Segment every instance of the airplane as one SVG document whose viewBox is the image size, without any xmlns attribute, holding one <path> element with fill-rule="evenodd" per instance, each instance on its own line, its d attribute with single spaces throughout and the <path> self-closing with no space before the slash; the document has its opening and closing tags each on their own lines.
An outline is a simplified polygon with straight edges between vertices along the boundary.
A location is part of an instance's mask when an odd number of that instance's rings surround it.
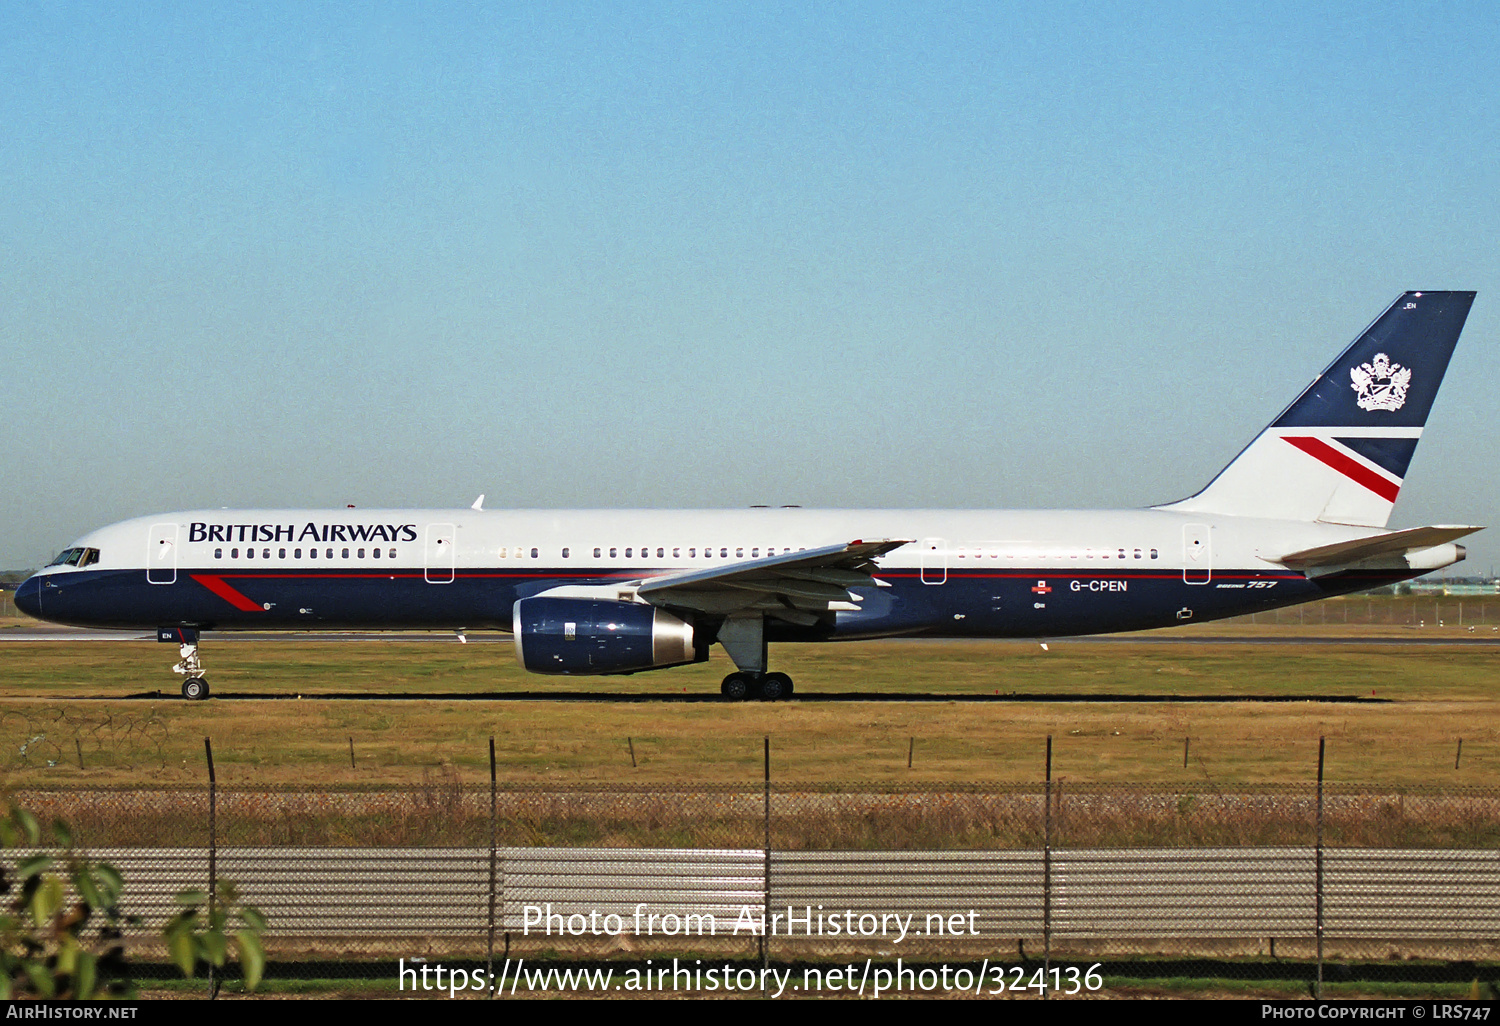
<svg viewBox="0 0 1500 1026">
<path fill-rule="evenodd" d="M 160 641 L 179 644 L 183 697 L 197 701 L 210 696 L 198 648 L 202 631 L 445 630 L 500 629 L 513 633 L 517 658 L 529 672 L 567 675 L 625 674 L 703 662 L 717 642 L 737 668 L 721 682 L 724 699 L 776 701 L 793 696 L 793 679 L 768 668 L 768 644 L 882 638 L 1042 638 L 1151 629 L 1253 613 L 1391 584 L 1465 559 L 1457 540 L 1482 528 L 1444 525 L 1385 530 L 1475 292 L 1405 292 L 1203 489 L 1186 499 L 1144 509 L 1104 511 L 850 510 L 754 507 L 747 510 L 485 510 L 482 497 L 470 509 L 196 510 L 134 518 L 86 534 L 19 587 L 14 602 L 34 618 L 79 626 L 155 630 Z"/>
</svg>

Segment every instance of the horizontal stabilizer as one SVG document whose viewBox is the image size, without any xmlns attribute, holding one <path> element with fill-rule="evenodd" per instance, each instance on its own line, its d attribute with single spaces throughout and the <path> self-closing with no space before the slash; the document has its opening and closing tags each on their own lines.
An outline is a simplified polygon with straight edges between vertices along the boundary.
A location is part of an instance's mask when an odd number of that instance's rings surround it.
<svg viewBox="0 0 1500 1026">
<path fill-rule="evenodd" d="M 1404 530 L 1301 550 L 1270 559 L 1291 569 L 1307 571 L 1327 567 L 1340 567 L 1382 557 L 1397 556 L 1442 545 L 1483 529 L 1475 526 L 1437 525 Z"/>
</svg>

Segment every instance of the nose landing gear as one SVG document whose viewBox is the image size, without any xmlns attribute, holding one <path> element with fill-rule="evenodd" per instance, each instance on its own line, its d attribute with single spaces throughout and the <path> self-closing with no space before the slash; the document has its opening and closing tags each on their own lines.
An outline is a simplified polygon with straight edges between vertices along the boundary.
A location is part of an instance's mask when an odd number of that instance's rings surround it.
<svg viewBox="0 0 1500 1026">
<path fill-rule="evenodd" d="M 173 672 L 184 676 L 181 690 L 184 698 L 191 701 L 203 700 L 209 697 L 210 691 L 208 683 L 203 676 L 203 670 L 198 651 L 198 630 L 190 628 L 158 628 L 158 642 L 178 643 L 181 661 L 173 666 Z"/>
</svg>

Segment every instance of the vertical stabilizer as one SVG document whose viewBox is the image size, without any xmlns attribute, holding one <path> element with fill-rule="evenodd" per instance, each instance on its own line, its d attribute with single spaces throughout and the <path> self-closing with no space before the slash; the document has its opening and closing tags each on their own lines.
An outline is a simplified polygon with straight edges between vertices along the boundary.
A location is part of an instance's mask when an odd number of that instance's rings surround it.
<svg viewBox="0 0 1500 1026">
<path fill-rule="evenodd" d="M 1412 291 L 1399 297 L 1268 427 L 1198 494 L 1160 509 L 1384 528 L 1476 293 L 1467 291 Z"/>
</svg>

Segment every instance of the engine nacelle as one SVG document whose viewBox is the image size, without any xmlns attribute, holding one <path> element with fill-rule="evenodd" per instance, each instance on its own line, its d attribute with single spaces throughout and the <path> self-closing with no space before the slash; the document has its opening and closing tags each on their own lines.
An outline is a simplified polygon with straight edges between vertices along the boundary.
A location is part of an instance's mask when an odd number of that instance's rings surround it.
<svg viewBox="0 0 1500 1026">
<path fill-rule="evenodd" d="M 513 628 L 518 660 L 527 671 L 544 674 L 587 675 L 635 672 L 707 660 L 707 646 L 697 648 L 693 625 L 653 606 L 616 601 L 538 596 L 519 600 L 513 605 Z"/>
</svg>

